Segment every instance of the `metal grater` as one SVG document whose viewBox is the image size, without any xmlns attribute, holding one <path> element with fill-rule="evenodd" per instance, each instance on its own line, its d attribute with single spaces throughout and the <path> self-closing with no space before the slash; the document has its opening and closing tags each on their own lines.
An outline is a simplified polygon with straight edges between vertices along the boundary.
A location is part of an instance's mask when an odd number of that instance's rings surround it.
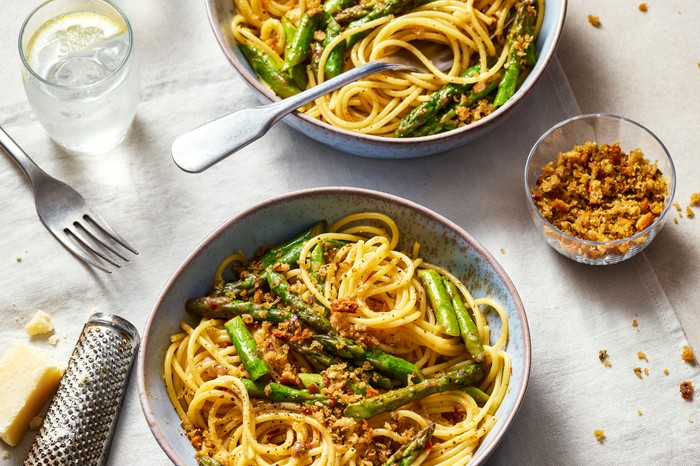
<svg viewBox="0 0 700 466">
<path fill-rule="evenodd" d="M 101 465 L 106 463 L 110 445 L 127 385 L 132 363 L 136 354 L 140 339 L 136 328 L 123 318 L 108 314 L 98 313 L 92 315 L 84 327 L 37 436 L 24 464 L 29 465 Z"/>
</svg>

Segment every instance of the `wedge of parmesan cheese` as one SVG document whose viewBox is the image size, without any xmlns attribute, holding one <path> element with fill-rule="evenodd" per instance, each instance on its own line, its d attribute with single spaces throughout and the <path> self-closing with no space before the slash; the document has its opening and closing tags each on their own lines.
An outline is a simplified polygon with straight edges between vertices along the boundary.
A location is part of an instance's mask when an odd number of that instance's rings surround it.
<svg viewBox="0 0 700 466">
<path fill-rule="evenodd" d="M 32 418 L 36 417 L 57 386 L 64 370 L 64 366 L 48 356 L 39 348 L 22 343 L 18 343 L 11 347 L 0 361 L 0 439 L 12 447 L 18 444 L 28 429 Z"/>
<path fill-rule="evenodd" d="M 26 334 L 30 336 L 40 335 L 45 334 L 50 332 L 54 330 L 52 319 L 50 315 L 42 310 L 38 310 L 27 324 L 24 329 Z"/>
</svg>

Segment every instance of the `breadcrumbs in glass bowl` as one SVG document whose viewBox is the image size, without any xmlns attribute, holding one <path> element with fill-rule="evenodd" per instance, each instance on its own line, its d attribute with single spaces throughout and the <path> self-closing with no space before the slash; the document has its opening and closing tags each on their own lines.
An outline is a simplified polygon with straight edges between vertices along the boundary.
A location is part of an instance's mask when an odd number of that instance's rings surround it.
<svg viewBox="0 0 700 466">
<path fill-rule="evenodd" d="M 534 223 L 550 246 L 565 256 L 582 263 L 596 265 L 614 264 L 629 259 L 646 247 L 661 230 L 672 206 L 675 189 L 675 169 L 667 149 L 656 136 L 640 124 L 620 116 L 604 114 L 575 116 L 556 125 L 539 138 L 529 154 L 525 170 L 525 186 L 529 210 Z"/>
</svg>

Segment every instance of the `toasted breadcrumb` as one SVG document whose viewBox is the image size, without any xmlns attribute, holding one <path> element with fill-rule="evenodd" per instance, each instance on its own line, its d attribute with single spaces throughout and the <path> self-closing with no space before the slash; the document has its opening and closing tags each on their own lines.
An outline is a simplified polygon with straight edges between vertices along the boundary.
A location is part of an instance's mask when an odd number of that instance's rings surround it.
<svg viewBox="0 0 700 466">
<path fill-rule="evenodd" d="M 636 319 L 635 318 L 632 322 L 632 327 L 636 327 L 634 328 L 638 327 L 638 323 Z"/>
<path fill-rule="evenodd" d="M 663 371 L 664 375 L 669 375 L 669 371 L 668 369 L 664 369 Z"/>
<path fill-rule="evenodd" d="M 690 197 L 690 205 L 693 206 L 700 206 L 700 192 L 698 193 L 693 193 Z"/>
<path fill-rule="evenodd" d="M 668 187 L 667 180 L 655 162 L 648 161 L 640 149 L 631 150 L 628 154 L 622 151 L 620 143 L 602 144 L 589 141 L 583 144 L 574 146 L 572 150 L 559 152 L 553 161 L 544 166 L 535 186 L 531 190 L 531 197 L 543 217 L 559 230 L 572 236 L 590 241 L 607 242 L 628 238 L 648 228 L 660 215 L 664 209 Z M 632 244 L 627 243 L 616 246 L 617 252 L 624 253 Z M 609 251 L 587 248 L 586 252 L 592 255 L 599 255 Z"/>
<path fill-rule="evenodd" d="M 608 358 L 608 355 L 607 350 L 604 349 L 599 351 L 599 356 L 598 354 L 599 359 L 603 364 L 604 366 L 608 367 L 612 366 Z"/>
<path fill-rule="evenodd" d="M 648 363 L 648 359 L 645 353 L 641 351 L 640 350 L 637 354 L 638 359 L 647 361 Z"/>
<path fill-rule="evenodd" d="M 593 26 L 597 28 L 601 26 L 601 22 L 599 17 L 598 16 L 590 15 L 589 13 L 588 18 L 588 22 Z"/>
<path fill-rule="evenodd" d="M 645 3 L 640 3 L 638 7 L 639 11 L 643 12 L 647 12 L 648 10 L 648 5 Z"/>
<path fill-rule="evenodd" d="M 682 360 L 686 362 L 691 362 L 695 361 L 695 356 L 692 347 L 688 346 L 689 345 L 684 345 L 683 350 L 681 356 Z"/>
<path fill-rule="evenodd" d="M 686 400 L 691 400 L 693 396 L 694 387 L 691 381 L 684 381 L 680 383 L 680 393 L 682 398 Z"/>
<path fill-rule="evenodd" d="M 641 367 L 634 367 L 633 370 L 635 374 L 638 378 L 642 379 L 642 371 Z"/>
<path fill-rule="evenodd" d="M 673 204 L 677 212 L 682 212 L 682 209 L 680 204 L 676 201 L 674 201 Z"/>
<path fill-rule="evenodd" d="M 643 371 L 646 376 L 650 375 L 649 374 L 649 370 L 648 368 L 644 368 L 644 370 Z"/>
<path fill-rule="evenodd" d="M 602 444 L 606 437 L 604 431 L 600 429 L 596 429 L 593 433 L 597 441 Z"/>
<path fill-rule="evenodd" d="M 637 411 L 638 416 L 642 416 L 643 414 L 643 413 L 639 408 Z"/>
<path fill-rule="evenodd" d="M 694 211 L 692 210 L 690 206 L 687 206 L 686 208 L 686 212 L 685 212 L 687 217 L 689 218 L 693 218 L 695 215 Z"/>
</svg>

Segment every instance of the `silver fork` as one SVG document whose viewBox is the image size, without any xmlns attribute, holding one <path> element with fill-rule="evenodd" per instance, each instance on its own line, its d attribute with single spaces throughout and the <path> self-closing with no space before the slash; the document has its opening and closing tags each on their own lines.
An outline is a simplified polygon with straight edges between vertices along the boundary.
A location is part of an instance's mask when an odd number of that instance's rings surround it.
<svg viewBox="0 0 700 466">
<path fill-rule="evenodd" d="M 305 104 L 361 78 L 387 70 L 427 72 L 427 67 L 418 57 L 400 47 L 395 53 L 359 66 L 293 96 L 265 105 L 242 109 L 209 122 L 177 137 L 172 145 L 171 152 L 176 165 L 186 172 L 195 173 L 203 171 L 263 136 L 280 119 Z M 414 41 L 419 51 L 441 71 L 449 69 L 453 62 L 452 50 L 445 46 L 425 41 Z"/>
<path fill-rule="evenodd" d="M 139 253 L 106 223 L 100 214 L 90 208 L 86 201 L 75 189 L 45 173 L 14 141 L 4 130 L 0 127 L 0 146 L 19 166 L 28 178 L 34 194 L 36 209 L 43 224 L 61 244 L 77 257 L 94 267 L 110 274 L 110 269 L 97 258 L 117 268 L 121 266 L 118 260 L 129 261 L 125 254 L 118 249 L 117 244 L 134 254 Z"/>
</svg>

